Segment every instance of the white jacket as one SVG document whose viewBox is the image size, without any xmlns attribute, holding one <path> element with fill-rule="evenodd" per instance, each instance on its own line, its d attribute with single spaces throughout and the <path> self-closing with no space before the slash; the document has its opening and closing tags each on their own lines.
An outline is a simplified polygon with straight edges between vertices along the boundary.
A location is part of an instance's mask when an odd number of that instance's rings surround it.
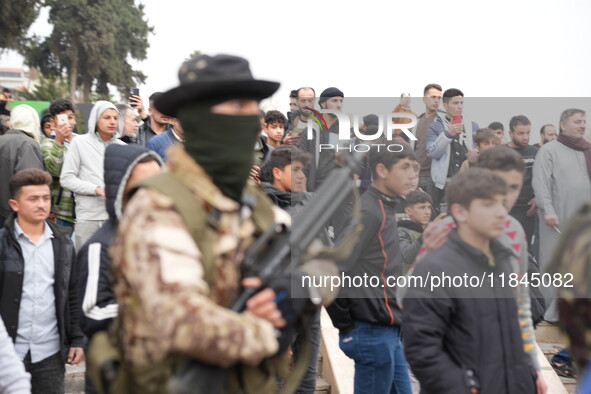
<svg viewBox="0 0 591 394">
<path fill-rule="evenodd" d="M 96 195 L 96 187 L 104 187 L 104 157 L 106 146 L 112 143 L 125 144 L 116 137 L 117 133 L 106 143 L 102 141 L 100 135 L 95 131 L 96 123 L 102 113 L 108 109 L 117 109 L 112 103 L 105 101 L 98 101 L 92 109 L 88 123 L 88 132 L 73 139 L 66 154 L 60 178 L 60 183 L 63 188 L 70 190 L 74 193 L 76 206 L 76 220 L 109 220 L 104 198 Z"/>
</svg>

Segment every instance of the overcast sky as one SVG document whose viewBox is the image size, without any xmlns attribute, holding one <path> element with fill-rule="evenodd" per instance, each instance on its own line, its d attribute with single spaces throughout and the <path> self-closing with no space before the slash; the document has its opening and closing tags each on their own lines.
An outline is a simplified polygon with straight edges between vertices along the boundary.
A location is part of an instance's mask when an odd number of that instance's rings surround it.
<svg viewBox="0 0 591 394">
<path fill-rule="evenodd" d="M 233 1 L 190 2 L 178 0 L 145 0 L 146 14 L 155 31 L 149 38 L 148 59 L 136 65 L 148 76 L 147 83 L 140 88 L 144 101 L 151 92 L 169 89 L 177 83 L 177 70 L 185 58 L 196 49 L 208 54 L 226 53 L 240 55 L 249 59 L 255 77 L 280 81 L 281 89 L 267 107 L 274 106 L 286 111 L 289 90 L 302 86 L 312 86 L 319 92 L 329 86 L 338 86 L 348 97 L 397 97 L 406 90 L 416 97 L 427 83 L 436 82 L 445 88 L 456 87 L 471 97 L 557 97 L 588 96 L 591 79 L 591 52 L 588 47 L 591 36 L 591 2 L 583 0 L 491 1 L 448 0 L 382 1 L 366 0 L 348 3 L 333 0 L 311 1 Z M 15 54 L 2 54 L 0 58 L 0 66 L 21 66 L 21 60 Z M 31 28 L 38 34 L 49 34 L 50 26 L 42 19 Z"/>
</svg>

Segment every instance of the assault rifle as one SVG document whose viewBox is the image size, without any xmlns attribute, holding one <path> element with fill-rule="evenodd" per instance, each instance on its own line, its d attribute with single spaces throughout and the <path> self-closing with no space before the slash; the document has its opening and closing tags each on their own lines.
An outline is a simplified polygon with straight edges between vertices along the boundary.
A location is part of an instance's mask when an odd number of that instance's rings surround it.
<svg viewBox="0 0 591 394">
<path fill-rule="evenodd" d="M 332 170 L 311 199 L 306 203 L 306 207 L 295 219 L 291 229 L 281 224 L 276 223 L 266 230 L 248 250 L 241 265 L 249 274 L 246 276 L 256 276 L 261 279 L 263 288 L 279 275 L 291 272 L 301 263 L 310 245 L 318 236 L 338 209 L 344 205 L 352 193 L 357 193 L 351 177 L 357 167 L 362 155 L 356 154 L 345 154 L 343 158 L 346 166 Z M 232 368 L 221 368 L 193 360 L 186 363 L 169 382 L 171 392 L 179 394 L 198 393 L 219 394 L 225 389 Z M 243 290 L 231 307 L 234 312 L 242 312 L 245 308 L 247 300 L 261 289 L 248 288 Z"/>
</svg>

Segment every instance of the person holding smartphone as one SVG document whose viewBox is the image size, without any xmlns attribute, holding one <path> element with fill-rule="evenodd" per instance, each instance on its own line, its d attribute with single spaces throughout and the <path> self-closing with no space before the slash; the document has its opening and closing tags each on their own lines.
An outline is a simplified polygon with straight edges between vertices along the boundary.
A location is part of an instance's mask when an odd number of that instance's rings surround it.
<svg viewBox="0 0 591 394">
<path fill-rule="evenodd" d="M 76 109 L 70 100 L 62 99 L 56 99 L 51 104 L 49 110 L 53 126 L 52 137 L 44 139 L 41 146 L 45 168 L 52 176 L 53 180 L 51 185 L 52 211 L 49 217 L 50 220 L 62 227 L 67 228 L 68 232 L 72 233 L 75 220 L 74 207 L 74 197 L 71 191 L 62 187 L 59 182 L 65 157 L 71 142 L 77 134 L 73 132 L 76 125 L 76 117 L 75 113 Z"/>
<path fill-rule="evenodd" d="M 149 106 L 147 114 L 144 109 L 142 100 L 139 94 L 139 89 L 133 87 L 130 91 L 129 103 L 131 107 L 137 109 L 143 123 L 142 123 L 138 129 L 137 136 L 134 142 L 145 147 L 151 138 L 164 132 L 171 129 L 170 122 L 173 120 L 160 112 L 154 107 L 154 101 L 163 93 L 159 92 L 153 93 L 149 98 Z"/>
<path fill-rule="evenodd" d="M 473 136 L 479 128 L 478 124 L 465 118 L 463 114 L 464 95 L 461 90 L 453 88 L 446 90 L 443 94 L 443 105 L 446 112 L 445 117 L 438 114 L 427 130 L 427 155 L 432 159 L 431 176 L 435 186 L 433 193 L 433 206 L 437 211 L 443 199 L 446 184 L 449 179 L 459 172 L 461 165 L 464 160 L 477 154 L 474 148 Z"/>
</svg>

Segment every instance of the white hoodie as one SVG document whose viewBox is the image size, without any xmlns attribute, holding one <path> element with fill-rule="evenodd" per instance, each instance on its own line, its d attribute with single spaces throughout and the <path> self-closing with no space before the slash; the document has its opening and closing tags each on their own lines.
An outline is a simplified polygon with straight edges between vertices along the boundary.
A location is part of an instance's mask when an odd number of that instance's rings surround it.
<svg viewBox="0 0 591 394">
<path fill-rule="evenodd" d="M 104 155 L 106 146 L 112 143 L 125 144 L 116 137 L 118 133 L 114 133 L 112 138 L 105 144 L 96 130 L 96 123 L 105 110 L 110 109 L 117 111 L 115 105 L 106 101 L 97 101 L 91 111 L 88 122 L 88 130 L 86 134 L 74 138 L 71 143 L 66 155 L 60 178 L 60 183 L 64 188 L 74 192 L 76 205 L 76 220 L 109 220 L 104 199 L 96 195 L 96 187 L 104 187 Z"/>
</svg>

